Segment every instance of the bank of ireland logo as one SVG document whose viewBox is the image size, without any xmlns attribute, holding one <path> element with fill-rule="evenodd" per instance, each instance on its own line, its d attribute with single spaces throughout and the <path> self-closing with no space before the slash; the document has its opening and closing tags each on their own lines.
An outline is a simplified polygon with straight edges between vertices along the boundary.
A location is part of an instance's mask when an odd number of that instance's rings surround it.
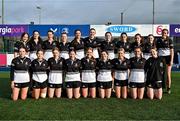
<svg viewBox="0 0 180 121">
<path fill-rule="evenodd" d="M 135 27 L 131 26 L 111 26 L 107 28 L 106 31 L 113 33 L 120 33 L 124 32 L 128 33 L 135 32 L 137 29 Z"/>
<path fill-rule="evenodd" d="M 67 33 L 68 35 L 69 31 L 69 28 L 66 27 L 61 29 L 61 33 Z"/>
</svg>

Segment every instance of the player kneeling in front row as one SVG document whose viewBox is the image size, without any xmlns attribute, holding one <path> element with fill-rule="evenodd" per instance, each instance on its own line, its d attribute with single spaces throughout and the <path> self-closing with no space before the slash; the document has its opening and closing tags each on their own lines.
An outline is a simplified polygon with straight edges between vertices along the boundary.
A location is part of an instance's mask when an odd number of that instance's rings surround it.
<svg viewBox="0 0 180 121">
<path fill-rule="evenodd" d="M 145 82 L 145 73 L 144 68 L 146 59 L 142 57 L 142 54 L 141 47 L 136 47 L 134 50 L 135 57 L 131 58 L 130 59 L 130 75 L 129 80 L 130 84 L 129 82 L 131 97 L 134 99 L 143 99 L 144 94 Z"/>
<path fill-rule="evenodd" d="M 80 76 L 81 62 L 80 60 L 76 58 L 76 51 L 74 50 L 70 50 L 69 55 L 69 59 L 66 59 L 65 62 L 65 83 L 66 87 L 67 97 L 70 99 L 74 97 L 77 99 L 80 97 L 80 91 L 81 81 Z"/>
<path fill-rule="evenodd" d="M 37 51 L 37 59 L 33 60 L 31 64 L 32 78 L 33 88 L 33 92 L 32 97 L 36 98 L 34 99 L 39 99 L 39 97 L 44 98 L 46 98 L 47 90 L 47 84 L 48 74 L 47 76 L 48 63 L 44 58 L 44 50 L 41 49 Z"/>
<path fill-rule="evenodd" d="M 89 93 L 90 97 L 95 98 L 96 96 L 96 72 L 95 74 L 96 66 L 96 60 L 93 56 L 93 50 L 92 48 L 88 48 L 86 52 L 86 57 L 85 57 L 81 60 L 82 70 L 82 86 L 81 84 L 82 92 L 82 96 L 85 98 L 87 98 L 88 94 L 88 89 L 89 91 Z"/>
<path fill-rule="evenodd" d="M 60 53 L 59 49 L 55 47 L 52 51 L 53 55 L 53 57 L 48 59 L 48 63 L 50 71 L 49 73 L 48 84 L 48 96 L 49 98 L 53 98 L 54 96 L 54 95 L 58 98 L 62 97 L 61 96 L 61 91 L 63 80 L 63 74 L 64 60 L 65 62 L 64 58 L 60 57 Z"/>
<path fill-rule="evenodd" d="M 27 94 L 30 81 L 30 77 L 29 72 L 31 61 L 29 58 L 25 57 L 27 51 L 26 48 L 22 47 L 20 48 L 19 49 L 19 56 L 13 59 L 11 65 L 11 70 L 10 74 L 11 78 L 12 97 L 13 100 L 16 101 L 18 99 L 20 90 L 21 90 L 21 99 L 24 100 L 27 98 Z"/>
<path fill-rule="evenodd" d="M 101 57 L 97 62 L 97 71 L 98 69 L 97 81 L 98 89 L 100 98 L 109 98 L 111 97 L 112 83 L 113 78 L 112 77 L 112 66 L 111 61 L 112 60 L 108 59 L 108 52 L 106 51 L 102 51 L 101 53 Z"/>
<path fill-rule="evenodd" d="M 118 51 L 118 58 L 113 59 L 112 61 L 114 72 L 113 74 L 114 78 L 114 83 L 116 96 L 117 98 L 121 98 L 122 97 L 124 99 L 128 98 L 127 97 L 127 91 L 128 83 L 128 79 L 129 75 L 128 77 L 129 64 L 129 60 L 126 58 L 125 57 L 125 50 L 122 48 L 121 47 Z"/>
<path fill-rule="evenodd" d="M 152 48 L 154 49 L 151 49 L 151 53 L 152 57 L 147 60 L 145 66 L 145 70 L 147 74 L 146 87 L 147 85 L 147 94 L 148 98 L 153 99 L 154 99 L 154 97 L 158 99 L 161 99 L 162 97 L 162 82 L 166 80 L 164 80 L 166 68 L 165 62 L 162 57 L 158 57 L 156 48 Z"/>
</svg>

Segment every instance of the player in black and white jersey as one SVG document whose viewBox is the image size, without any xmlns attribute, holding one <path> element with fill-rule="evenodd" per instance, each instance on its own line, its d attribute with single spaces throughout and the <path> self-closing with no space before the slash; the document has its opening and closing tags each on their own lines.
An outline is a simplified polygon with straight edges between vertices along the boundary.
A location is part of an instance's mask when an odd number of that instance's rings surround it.
<svg viewBox="0 0 180 121">
<path fill-rule="evenodd" d="M 149 34 L 148 37 L 147 41 L 144 45 L 143 57 L 147 60 L 147 59 L 151 57 L 151 49 L 156 47 L 155 42 L 155 37 L 151 34 Z"/>
<path fill-rule="evenodd" d="M 99 51 L 101 45 L 101 41 L 98 37 L 94 36 L 96 35 L 96 30 L 93 28 L 90 29 L 89 37 L 88 37 L 84 39 L 85 49 L 86 50 L 89 48 L 93 48 L 93 57 L 95 58 L 99 58 L 99 53 L 100 49 Z"/>
<path fill-rule="evenodd" d="M 48 69 L 48 63 L 44 58 L 44 50 L 41 49 L 37 51 L 37 59 L 34 59 L 31 64 L 32 79 L 33 87 L 33 92 L 32 97 L 36 98 L 34 99 L 39 99 L 39 97 L 44 98 L 46 98 L 47 90 L 47 85 L 48 73 L 47 75 Z"/>
<path fill-rule="evenodd" d="M 97 81 L 98 89 L 100 98 L 109 98 L 111 97 L 112 83 L 113 78 L 112 77 L 112 66 L 111 61 L 112 60 L 108 59 L 108 52 L 106 51 L 102 51 L 101 53 L 101 57 L 102 58 L 98 59 L 97 64 L 97 72 L 98 70 Z"/>
<path fill-rule="evenodd" d="M 80 97 L 80 93 L 81 79 L 80 75 L 81 67 L 81 62 L 80 60 L 76 58 L 76 51 L 74 50 L 70 50 L 69 55 L 69 59 L 66 59 L 65 62 L 65 71 L 64 69 L 65 73 L 65 81 L 67 96 L 69 99 L 73 98 L 73 97 L 77 99 Z"/>
<path fill-rule="evenodd" d="M 59 44 L 60 56 L 65 59 L 68 59 L 69 57 L 70 41 L 69 43 L 68 40 L 67 33 L 62 33 L 61 36 L 61 40 Z"/>
<path fill-rule="evenodd" d="M 140 47 L 142 52 L 144 51 L 144 39 L 143 41 L 144 38 L 140 35 L 142 34 L 137 33 L 134 37 L 135 41 L 131 44 L 131 52 L 130 56 L 131 58 L 135 56 L 134 53 L 135 48 Z M 143 57 L 143 52 L 142 55 Z"/>
<path fill-rule="evenodd" d="M 146 59 L 142 57 L 142 54 L 141 47 L 136 47 L 134 51 L 135 55 L 135 57 L 131 58 L 130 59 L 130 75 L 129 80 L 130 84 L 129 82 L 131 97 L 134 99 L 143 99 L 144 94 L 145 82 L 145 74 L 144 67 Z"/>
<path fill-rule="evenodd" d="M 117 53 L 117 58 L 118 56 L 118 49 L 123 48 L 125 51 L 125 55 L 124 55 L 128 60 L 130 58 L 131 46 L 132 45 L 128 42 L 128 38 L 127 33 L 123 33 L 125 32 L 121 33 L 120 39 L 115 45 L 116 48 L 115 49 L 116 52 L 114 53 Z"/>
<path fill-rule="evenodd" d="M 61 96 L 61 90 L 63 82 L 63 75 L 64 63 L 65 59 L 61 57 L 60 56 L 60 52 L 58 48 L 54 48 L 52 51 L 53 55 L 53 57 L 48 59 L 48 63 L 50 71 L 49 73 L 48 84 L 48 94 L 49 98 L 53 98 L 54 96 L 54 95 L 58 98 L 62 97 Z"/>
<path fill-rule="evenodd" d="M 125 59 L 125 50 L 123 48 L 119 48 L 118 53 L 118 58 L 116 58 L 112 60 L 113 70 L 114 83 L 116 96 L 117 98 L 121 98 L 122 97 L 124 99 L 128 98 L 127 97 L 127 89 L 128 85 L 129 73 L 128 75 L 129 67 L 129 61 L 126 57 Z"/>
<path fill-rule="evenodd" d="M 115 47 L 115 43 L 114 45 L 112 38 L 113 40 L 111 32 L 106 32 L 105 35 L 105 39 L 101 44 L 101 51 L 107 51 L 108 53 L 108 58 L 112 60 L 113 59 L 115 58 L 115 52 L 114 54 Z"/>
<path fill-rule="evenodd" d="M 37 30 L 34 30 L 33 33 L 33 35 L 30 39 L 27 44 L 29 48 L 29 57 L 31 60 L 32 61 L 37 58 L 36 52 L 38 51 L 36 50 L 42 49 L 43 40 L 41 39 L 40 34 Z"/>
<path fill-rule="evenodd" d="M 47 34 L 48 34 L 48 39 L 44 41 L 43 42 L 43 48 L 45 52 L 44 57 L 47 61 L 50 57 L 53 57 L 52 50 L 53 48 L 58 47 L 59 49 L 59 42 L 55 40 L 54 39 L 54 32 L 50 30 L 49 30 Z"/>
<path fill-rule="evenodd" d="M 82 90 L 82 95 L 85 99 L 88 95 L 88 91 L 90 95 L 90 97 L 95 98 L 96 96 L 96 60 L 93 56 L 93 50 L 92 48 L 88 48 L 86 52 L 86 57 L 85 57 L 81 60 L 82 70 L 81 76 L 82 78 L 82 82 L 81 86 Z"/>
<path fill-rule="evenodd" d="M 18 100 L 19 93 L 21 93 L 20 96 L 21 94 L 21 99 L 24 100 L 27 98 L 28 86 L 29 88 L 30 80 L 30 76 L 29 72 L 31 63 L 31 60 L 25 56 L 27 51 L 25 47 L 21 47 L 20 49 L 19 47 L 19 52 L 18 54 L 19 56 L 13 59 L 11 63 L 11 69 L 10 74 L 11 82 L 12 94 L 12 98 L 14 101 Z"/>
<path fill-rule="evenodd" d="M 156 45 L 158 51 L 158 55 L 164 58 L 165 61 L 167 66 L 167 78 L 166 85 L 167 91 L 170 95 L 171 91 L 170 89 L 171 87 L 171 69 L 173 64 L 174 54 L 174 47 L 173 42 L 168 36 L 168 31 L 167 29 L 163 29 L 162 32 L 162 36 L 161 38 L 157 40 Z"/>
<path fill-rule="evenodd" d="M 84 44 L 84 40 L 81 36 L 81 32 L 78 28 L 76 31 L 75 29 L 74 35 L 75 33 L 75 38 L 72 40 L 70 48 L 72 50 L 73 48 L 76 52 L 76 58 L 80 60 L 85 57 L 85 49 L 84 51 L 85 47 Z"/>
<path fill-rule="evenodd" d="M 23 33 L 22 34 L 19 42 L 18 40 L 14 45 L 14 58 L 20 55 L 18 55 L 19 53 L 19 49 L 23 47 L 24 48 L 26 48 L 27 52 L 26 51 L 26 56 L 27 58 L 29 54 L 28 50 L 29 50 L 28 44 L 27 44 L 29 40 L 29 34 L 25 32 Z"/>
</svg>

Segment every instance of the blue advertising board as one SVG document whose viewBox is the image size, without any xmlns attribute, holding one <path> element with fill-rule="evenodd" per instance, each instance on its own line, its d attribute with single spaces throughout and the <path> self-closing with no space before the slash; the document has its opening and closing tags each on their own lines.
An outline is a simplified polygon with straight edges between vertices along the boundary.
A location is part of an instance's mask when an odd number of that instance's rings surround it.
<svg viewBox="0 0 180 121">
<path fill-rule="evenodd" d="M 84 36 L 88 36 L 89 34 L 90 25 L 29 25 L 29 33 L 31 36 L 34 30 L 35 30 L 39 31 L 41 36 L 47 36 L 47 34 L 48 30 L 52 30 L 54 32 L 55 36 L 60 36 L 61 34 L 61 33 L 65 32 L 69 35 L 67 36 L 74 36 L 74 32 L 77 28 L 78 29 L 81 31 L 83 37 Z"/>
<path fill-rule="evenodd" d="M 180 36 L 180 24 L 170 24 L 170 36 Z"/>
</svg>

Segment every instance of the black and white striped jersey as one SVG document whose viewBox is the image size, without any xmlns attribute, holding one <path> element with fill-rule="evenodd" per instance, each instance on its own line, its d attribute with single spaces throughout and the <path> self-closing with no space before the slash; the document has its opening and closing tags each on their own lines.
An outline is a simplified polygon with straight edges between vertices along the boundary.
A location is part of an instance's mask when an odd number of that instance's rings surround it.
<svg viewBox="0 0 180 121">
<path fill-rule="evenodd" d="M 27 73 L 28 72 L 29 73 L 30 68 L 31 64 L 31 60 L 30 59 L 26 57 L 22 58 L 20 56 L 15 58 L 14 58 L 11 63 L 11 68 L 10 75 L 11 81 L 14 81 L 15 72 L 16 74 L 19 73 Z"/>
</svg>

